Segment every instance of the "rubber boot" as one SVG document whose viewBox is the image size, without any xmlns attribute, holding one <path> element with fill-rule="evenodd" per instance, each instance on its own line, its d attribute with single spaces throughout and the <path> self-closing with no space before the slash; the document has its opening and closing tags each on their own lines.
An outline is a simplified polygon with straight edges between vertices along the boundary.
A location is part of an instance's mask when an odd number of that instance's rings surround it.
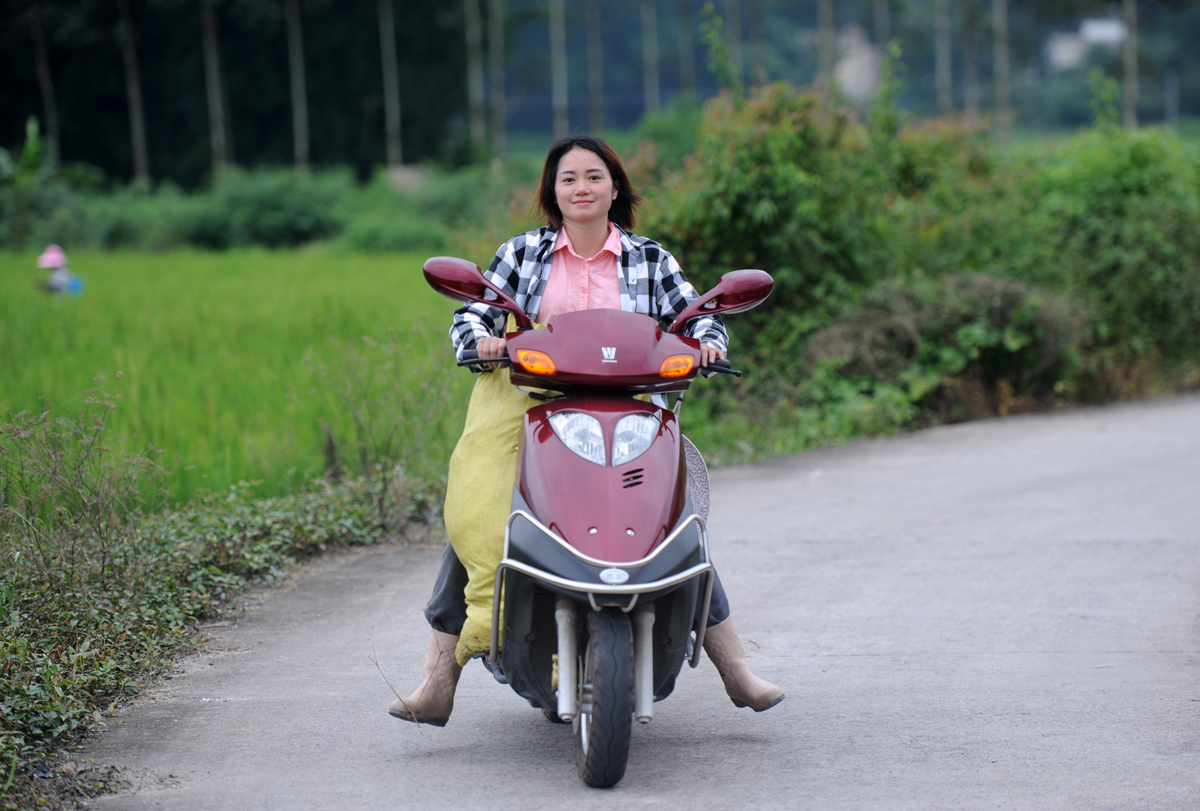
<svg viewBox="0 0 1200 811">
<path fill-rule="evenodd" d="M 389 707 L 389 714 L 399 719 L 440 727 L 445 726 L 452 711 L 456 687 L 462 668 L 456 663 L 455 652 L 459 637 L 432 630 L 424 664 L 423 681 L 413 694 L 407 698 L 394 700 Z"/>
<path fill-rule="evenodd" d="M 780 703 L 785 697 L 783 691 L 777 686 L 754 675 L 746 660 L 744 649 L 730 618 L 707 628 L 704 636 L 703 647 L 709 658 L 717 668 L 729 696 L 737 708 L 749 707 L 756 712 L 762 712 Z"/>
</svg>

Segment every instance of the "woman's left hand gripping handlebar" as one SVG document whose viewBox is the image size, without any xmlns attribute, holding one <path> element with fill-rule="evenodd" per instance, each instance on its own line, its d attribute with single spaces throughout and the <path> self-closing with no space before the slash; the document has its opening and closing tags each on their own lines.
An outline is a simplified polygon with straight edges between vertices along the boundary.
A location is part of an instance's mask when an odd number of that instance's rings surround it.
<svg viewBox="0 0 1200 811">
<path fill-rule="evenodd" d="M 500 338 L 492 336 L 488 336 L 478 340 L 476 349 L 479 358 L 493 358 L 498 359 L 507 357 L 507 343 L 505 338 Z M 496 368 L 501 364 L 486 364 L 481 367 L 485 369 L 492 369 Z"/>
</svg>

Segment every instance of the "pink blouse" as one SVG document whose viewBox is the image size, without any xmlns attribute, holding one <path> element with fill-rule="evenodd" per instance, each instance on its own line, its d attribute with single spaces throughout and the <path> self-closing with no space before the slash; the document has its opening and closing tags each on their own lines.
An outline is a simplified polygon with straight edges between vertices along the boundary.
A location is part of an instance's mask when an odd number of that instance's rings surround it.
<svg viewBox="0 0 1200 811">
<path fill-rule="evenodd" d="M 576 252 L 564 228 L 560 230 L 552 253 L 550 273 L 535 321 L 544 324 L 558 314 L 579 310 L 604 308 L 621 309 L 618 275 L 618 261 L 622 251 L 619 231 L 610 222 L 608 236 L 603 247 L 595 256 L 585 259 Z"/>
</svg>

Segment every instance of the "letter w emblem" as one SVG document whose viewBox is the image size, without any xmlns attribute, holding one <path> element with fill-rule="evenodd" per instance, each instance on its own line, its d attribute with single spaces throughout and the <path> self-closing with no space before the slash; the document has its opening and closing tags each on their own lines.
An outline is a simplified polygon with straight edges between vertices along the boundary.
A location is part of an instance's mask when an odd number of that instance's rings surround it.
<svg viewBox="0 0 1200 811">
<path fill-rule="evenodd" d="M 603 362 L 608 363 L 613 363 L 617 362 L 615 357 L 616 353 L 616 347 L 602 347 Z"/>
</svg>

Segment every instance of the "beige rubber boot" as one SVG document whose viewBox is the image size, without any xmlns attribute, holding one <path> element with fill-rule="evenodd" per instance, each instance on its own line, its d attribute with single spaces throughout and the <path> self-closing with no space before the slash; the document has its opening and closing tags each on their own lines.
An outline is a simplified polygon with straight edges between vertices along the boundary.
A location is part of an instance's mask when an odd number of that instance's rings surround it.
<svg viewBox="0 0 1200 811">
<path fill-rule="evenodd" d="M 410 697 L 393 701 L 389 707 L 389 714 L 400 719 L 440 727 L 445 726 L 452 711 L 456 687 L 462 668 L 456 663 L 455 652 L 459 637 L 432 630 L 427 649 L 422 683 Z"/>
<path fill-rule="evenodd" d="M 754 675 L 746 661 L 744 649 L 730 618 L 718 624 L 707 628 L 704 636 L 703 647 L 709 658 L 717 668 L 729 696 L 736 707 L 750 707 L 756 712 L 762 712 L 780 703 L 785 697 L 781 688 Z"/>
</svg>

